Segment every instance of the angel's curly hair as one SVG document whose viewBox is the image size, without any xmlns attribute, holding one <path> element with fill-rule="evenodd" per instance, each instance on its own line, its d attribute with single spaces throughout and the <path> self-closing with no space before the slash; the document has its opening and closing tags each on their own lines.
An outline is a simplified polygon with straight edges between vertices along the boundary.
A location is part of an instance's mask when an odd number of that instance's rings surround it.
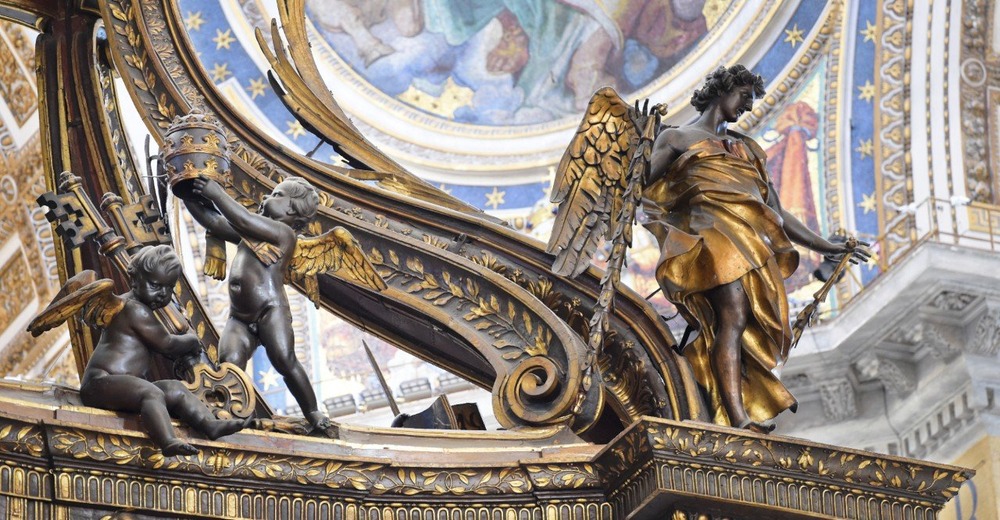
<svg viewBox="0 0 1000 520">
<path fill-rule="evenodd" d="M 694 92 L 691 103 L 699 112 L 703 112 L 716 100 L 723 95 L 730 92 L 735 88 L 746 85 L 752 85 L 755 97 L 759 97 L 765 95 L 763 77 L 752 72 L 742 65 L 737 64 L 728 68 L 720 67 L 706 77 L 706 81 L 702 88 Z"/>
<path fill-rule="evenodd" d="M 319 198 L 316 188 L 303 178 L 296 176 L 289 176 L 280 183 L 285 184 L 286 194 L 289 198 L 291 207 L 296 214 L 295 225 L 294 227 L 297 231 L 305 228 L 315 216 L 318 210 Z"/>
<path fill-rule="evenodd" d="M 169 245 L 145 246 L 136 254 L 131 259 L 126 269 L 126 273 L 131 280 L 145 277 L 160 267 L 167 270 L 173 275 L 179 276 L 181 269 L 181 263 L 179 258 L 175 251 Z"/>
</svg>

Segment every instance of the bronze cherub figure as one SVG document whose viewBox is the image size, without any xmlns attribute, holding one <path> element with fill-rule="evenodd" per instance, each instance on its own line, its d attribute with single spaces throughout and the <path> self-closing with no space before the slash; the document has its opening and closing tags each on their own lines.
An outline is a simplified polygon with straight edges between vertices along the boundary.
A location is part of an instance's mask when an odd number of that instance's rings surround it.
<svg viewBox="0 0 1000 520">
<path fill-rule="evenodd" d="M 88 325 L 104 329 L 82 376 L 80 395 L 84 405 L 116 411 L 138 412 L 152 439 L 161 449 L 164 456 L 196 454 L 199 449 L 176 437 L 169 417 L 178 418 L 213 440 L 237 432 L 246 426 L 247 420 L 218 420 L 206 405 L 177 380 L 147 381 L 146 376 L 151 363 L 151 350 L 172 358 L 197 355 L 203 347 L 195 334 L 170 334 L 152 312 L 169 304 L 181 270 L 180 260 L 168 245 L 146 246 L 132 257 L 127 269 L 132 290 L 119 296 L 113 293 L 113 282 L 108 279 L 97 280 L 94 271 L 84 271 L 69 279 L 50 305 L 29 324 L 29 329 L 35 337 L 78 314 Z"/>
<path fill-rule="evenodd" d="M 214 208 L 197 199 L 189 199 L 186 205 L 194 218 L 214 236 L 239 245 L 229 276 L 230 317 L 220 338 L 219 357 L 221 362 L 231 362 L 243 369 L 259 344 L 263 345 L 269 360 L 283 378 L 306 418 L 315 429 L 328 430 L 333 424 L 318 408 L 315 394 L 304 368 L 295 356 L 291 314 L 283 285 L 287 278 L 302 281 L 308 295 L 314 302 L 318 302 L 317 274 L 330 271 L 377 290 L 385 290 L 386 284 L 368 261 L 356 240 L 346 229 L 338 227 L 314 238 L 297 234 L 315 217 L 319 201 L 315 188 L 303 179 L 291 176 L 278 184 L 269 196 L 265 197 L 256 215 L 237 202 L 215 181 L 205 176 L 193 180 L 192 193 L 214 204 Z"/>
</svg>

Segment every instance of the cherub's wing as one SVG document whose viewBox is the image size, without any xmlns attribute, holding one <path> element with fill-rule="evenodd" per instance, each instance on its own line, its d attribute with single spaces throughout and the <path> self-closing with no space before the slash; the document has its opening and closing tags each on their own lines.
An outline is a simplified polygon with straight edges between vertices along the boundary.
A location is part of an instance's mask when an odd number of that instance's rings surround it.
<svg viewBox="0 0 1000 520">
<path fill-rule="evenodd" d="M 294 254 L 289 264 L 289 273 L 293 279 L 303 281 L 308 297 L 318 305 L 319 301 L 318 286 L 314 277 L 321 273 L 329 273 L 341 278 L 378 291 L 386 289 L 387 285 L 366 257 L 360 245 L 349 231 L 341 227 L 336 227 L 321 235 L 313 237 L 299 236 Z"/>
<path fill-rule="evenodd" d="M 97 280 L 94 271 L 86 270 L 69 279 L 46 309 L 33 319 L 27 328 L 33 336 L 37 336 L 61 324 L 77 314 L 87 325 L 105 328 L 124 306 L 125 300 L 113 293 L 114 285 L 110 279 Z"/>
<path fill-rule="evenodd" d="M 582 123 L 560 162 L 553 185 L 551 201 L 559 205 L 547 251 L 557 255 L 552 268 L 556 274 L 574 277 L 586 270 L 599 242 L 614 226 L 621 210 L 628 181 L 627 174 L 632 146 L 638 140 L 638 134 L 629 116 L 629 107 L 612 88 L 606 87 L 595 93 L 590 102 Z"/>
</svg>

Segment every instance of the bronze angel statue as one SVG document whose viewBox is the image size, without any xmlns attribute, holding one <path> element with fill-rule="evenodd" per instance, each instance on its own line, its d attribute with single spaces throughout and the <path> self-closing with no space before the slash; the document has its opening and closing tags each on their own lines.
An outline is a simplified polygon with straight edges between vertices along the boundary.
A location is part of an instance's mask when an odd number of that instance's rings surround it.
<svg viewBox="0 0 1000 520">
<path fill-rule="evenodd" d="M 296 177 L 285 178 L 262 202 L 258 214 L 253 214 L 228 195 L 217 182 L 206 177 L 193 179 L 193 194 L 205 198 L 209 206 L 195 198 L 188 200 L 186 205 L 191 213 L 211 234 L 239 246 L 229 274 L 230 317 L 220 337 L 219 361 L 232 363 L 244 369 L 259 344 L 264 347 L 269 360 L 283 378 L 306 418 L 316 430 L 330 430 L 331 421 L 318 409 L 317 400 L 304 368 L 295 356 L 291 314 L 283 285 L 288 281 L 301 281 L 309 297 L 318 303 L 317 274 L 328 272 L 379 291 L 388 287 L 364 255 L 360 245 L 346 229 L 335 228 L 317 237 L 308 237 L 297 234 L 316 216 L 319 198 L 315 188 L 303 179 Z"/>
<path fill-rule="evenodd" d="M 196 334 L 170 334 L 153 312 L 169 304 L 181 270 L 180 260 L 168 245 L 146 246 L 132 257 L 127 268 L 132 290 L 122 295 L 113 294 L 113 282 L 109 279 L 97 280 L 94 271 L 86 270 L 69 279 L 50 305 L 29 324 L 29 331 L 36 336 L 76 316 L 92 327 L 101 329 L 100 338 L 87 364 L 81 380 L 80 397 L 84 405 L 116 411 L 138 412 L 151 438 L 162 450 L 164 456 L 195 454 L 198 449 L 175 435 L 170 419 L 172 414 L 212 439 L 235 433 L 247 425 L 248 420 L 221 420 L 180 381 L 169 379 L 152 382 L 146 379 L 152 360 L 151 351 L 173 358 L 198 355 L 203 348 Z"/>
<path fill-rule="evenodd" d="M 548 250 L 557 255 L 552 271 L 571 277 L 585 270 L 599 242 L 606 237 L 613 247 L 600 304 L 610 306 L 638 200 L 649 221 L 644 225 L 657 238 L 661 254 L 654 274 L 664 293 L 698 334 L 683 350 L 705 395 L 714 423 L 765 432 L 773 430 L 771 419 L 783 410 L 796 407 L 796 401 L 771 370 L 782 364 L 794 344 L 784 283 L 799 264 L 793 242 L 826 255 L 841 255 L 854 262 L 869 260 L 864 243 L 836 244 L 817 235 L 781 206 L 767 172 L 765 152 L 751 138 L 729 128 L 764 92 L 762 78 L 740 65 L 715 70 L 691 99 L 700 116 L 693 122 L 680 127 L 658 128 L 661 111 L 629 106 L 609 87 L 595 93 L 585 118 L 558 167 L 551 201 L 560 204 Z M 591 324 L 591 348 L 599 350 L 605 309 L 598 309 Z"/>
</svg>

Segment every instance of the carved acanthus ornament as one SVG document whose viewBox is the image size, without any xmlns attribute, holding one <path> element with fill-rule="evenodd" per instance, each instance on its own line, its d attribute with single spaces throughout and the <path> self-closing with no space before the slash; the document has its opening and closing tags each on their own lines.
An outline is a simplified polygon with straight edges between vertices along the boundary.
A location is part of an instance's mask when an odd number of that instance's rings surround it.
<svg viewBox="0 0 1000 520">
<path fill-rule="evenodd" d="M 852 382 L 847 378 L 839 378 L 821 382 L 818 384 L 824 413 L 827 419 L 834 422 L 852 418 L 857 414 L 856 397 Z"/>
<path fill-rule="evenodd" d="M 968 350 L 973 353 L 985 356 L 995 356 L 1000 350 L 1000 309 L 996 308 L 989 308 L 979 320 L 976 324 L 972 339 L 969 344 Z"/>
<path fill-rule="evenodd" d="M 946 290 L 939 293 L 931 299 L 930 306 L 936 309 L 955 312 L 959 312 L 964 310 L 977 299 L 976 295 L 956 291 Z"/>
<path fill-rule="evenodd" d="M 991 104 L 990 90 L 983 85 L 996 85 L 1000 78 L 1000 70 L 997 66 L 997 57 L 988 51 L 988 37 L 987 30 L 989 3 L 983 0 L 966 0 L 962 6 L 961 66 L 961 124 L 964 147 L 964 165 L 968 195 L 975 202 L 996 203 L 997 179 L 991 177 L 991 152 L 990 117 L 987 108 Z"/>
<path fill-rule="evenodd" d="M 876 380 L 882 383 L 888 391 L 901 395 L 904 395 L 917 387 L 913 376 L 909 374 L 895 361 L 888 359 L 868 350 L 852 363 L 860 381 L 869 381 Z"/>
<path fill-rule="evenodd" d="M 876 179 L 882 194 L 882 202 L 885 208 L 899 208 L 913 201 L 912 184 L 908 181 L 912 176 L 912 169 L 907 148 L 907 126 L 909 122 L 908 112 L 910 77 L 907 73 L 913 34 L 908 30 L 909 8 L 906 2 L 899 0 L 881 2 L 879 41 L 876 47 L 876 64 L 877 68 L 876 87 L 878 92 L 874 123 L 876 133 L 874 158 L 877 162 Z M 888 264 L 893 263 L 910 244 L 910 222 L 907 213 L 888 211 L 880 225 L 885 235 L 884 249 L 880 254 Z"/>
</svg>

